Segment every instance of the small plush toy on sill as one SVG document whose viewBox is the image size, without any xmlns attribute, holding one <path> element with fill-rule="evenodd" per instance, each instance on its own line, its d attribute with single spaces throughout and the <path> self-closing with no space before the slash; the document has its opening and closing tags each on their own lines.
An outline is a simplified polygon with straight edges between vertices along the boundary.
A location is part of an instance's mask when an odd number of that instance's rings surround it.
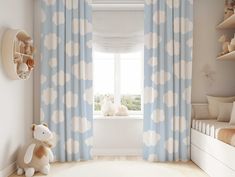
<svg viewBox="0 0 235 177">
<path fill-rule="evenodd" d="M 26 177 L 32 177 L 36 171 L 46 175 L 49 173 L 50 169 L 50 162 L 52 162 L 54 158 L 53 154 L 51 150 L 53 138 L 53 134 L 52 133 L 48 128 L 46 124 L 42 124 L 38 125 L 33 124 L 32 128 L 33 134 L 33 138 L 32 142 L 28 145 L 20 149 L 18 154 L 17 161 L 17 175 L 21 175 L 25 174 Z"/>
</svg>

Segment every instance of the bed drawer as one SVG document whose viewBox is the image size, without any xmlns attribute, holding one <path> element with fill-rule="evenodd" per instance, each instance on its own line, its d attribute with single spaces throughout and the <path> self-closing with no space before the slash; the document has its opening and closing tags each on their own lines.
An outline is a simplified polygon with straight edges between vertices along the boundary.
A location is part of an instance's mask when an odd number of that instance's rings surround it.
<svg viewBox="0 0 235 177">
<path fill-rule="evenodd" d="M 235 147 L 231 146 L 220 141 L 216 139 L 199 132 L 193 129 L 191 129 L 191 144 L 197 147 L 203 151 L 216 159 L 228 167 L 235 171 Z"/>
</svg>

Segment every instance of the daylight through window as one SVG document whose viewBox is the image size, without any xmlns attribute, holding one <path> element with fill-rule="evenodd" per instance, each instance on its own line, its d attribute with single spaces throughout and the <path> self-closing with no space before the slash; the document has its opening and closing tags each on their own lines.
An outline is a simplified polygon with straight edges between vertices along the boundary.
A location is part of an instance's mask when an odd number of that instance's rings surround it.
<svg viewBox="0 0 235 177">
<path fill-rule="evenodd" d="M 124 105 L 128 108 L 129 112 L 134 114 L 136 113 L 140 114 L 142 110 L 142 94 L 143 80 L 142 76 L 143 68 L 142 66 L 143 56 L 142 52 L 129 53 L 121 54 L 103 53 L 99 52 L 93 52 L 94 72 L 94 110 L 97 114 L 101 109 L 102 101 L 106 95 L 111 97 L 113 102 L 116 106 L 120 105 Z"/>
</svg>

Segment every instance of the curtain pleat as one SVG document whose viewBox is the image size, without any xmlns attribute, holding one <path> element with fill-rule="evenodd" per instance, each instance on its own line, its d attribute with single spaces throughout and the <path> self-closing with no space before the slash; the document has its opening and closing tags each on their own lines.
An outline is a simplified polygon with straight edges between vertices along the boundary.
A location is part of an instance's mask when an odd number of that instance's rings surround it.
<svg viewBox="0 0 235 177">
<path fill-rule="evenodd" d="M 41 5 L 41 55 L 41 121 L 48 123 L 49 127 L 54 133 L 58 142 L 53 150 L 57 161 L 70 161 L 89 160 L 92 156 L 91 152 L 92 148 L 92 118 L 93 114 L 92 101 L 92 42 L 92 12 L 90 4 L 85 0 L 42 0 Z"/>
<path fill-rule="evenodd" d="M 190 137 L 191 102 L 191 88 L 192 54 L 192 42 L 193 38 L 192 34 L 193 26 L 192 20 L 193 10 L 193 0 L 145 0 L 145 8 L 144 12 L 145 16 L 145 40 L 144 73 L 144 131 L 143 135 L 144 149 L 144 159 L 151 161 L 185 161 L 190 159 L 189 147 Z"/>
</svg>

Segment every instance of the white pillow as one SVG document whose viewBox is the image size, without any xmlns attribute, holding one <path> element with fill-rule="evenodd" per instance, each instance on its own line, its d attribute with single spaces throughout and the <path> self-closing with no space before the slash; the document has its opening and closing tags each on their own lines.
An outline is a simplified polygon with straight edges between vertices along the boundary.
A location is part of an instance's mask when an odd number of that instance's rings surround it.
<svg viewBox="0 0 235 177">
<path fill-rule="evenodd" d="M 219 106 L 219 113 L 217 119 L 217 121 L 224 122 L 229 122 L 231 117 L 232 107 L 233 109 L 233 103 L 220 103 L 218 104 Z"/>
<path fill-rule="evenodd" d="M 230 124 L 235 125 L 235 102 L 233 102 L 233 106 L 231 114 L 230 123 Z"/>
<path fill-rule="evenodd" d="M 231 97 L 221 97 L 207 96 L 209 107 L 209 112 L 211 116 L 211 117 L 216 118 L 218 117 L 219 111 L 219 104 L 220 102 L 227 103 L 233 103 L 234 100 L 235 102 L 235 96 Z"/>
</svg>

